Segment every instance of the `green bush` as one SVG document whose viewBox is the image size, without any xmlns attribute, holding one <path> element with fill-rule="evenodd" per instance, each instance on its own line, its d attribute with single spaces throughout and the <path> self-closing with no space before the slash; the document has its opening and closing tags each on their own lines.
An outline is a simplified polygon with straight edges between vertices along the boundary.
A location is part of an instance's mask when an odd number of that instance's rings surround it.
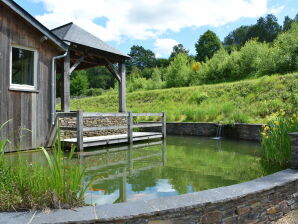
<svg viewBox="0 0 298 224">
<path fill-rule="evenodd" d="M 88 96 L 99 96 L 103 94 L 104 92 L 105 91 L 101 88 L 92 88 L 85 90 L 83 94 L 83 95 Z"/>
<path fill-rule="evenodd" d="M 275 118 L 271 120 L 268 124 L 263 126 L 261 145 L 262 143 L 262 159 L 267 162 L 284 166 L 286 166 L 289 164 L 291 157 L 291 146 L 289 132 L 293 132 L 298 130 L 298 119 L 296 114 L 286 116 L 286 112 L 282 110 L 278 113 L 277 113 Z"/>
</svg>

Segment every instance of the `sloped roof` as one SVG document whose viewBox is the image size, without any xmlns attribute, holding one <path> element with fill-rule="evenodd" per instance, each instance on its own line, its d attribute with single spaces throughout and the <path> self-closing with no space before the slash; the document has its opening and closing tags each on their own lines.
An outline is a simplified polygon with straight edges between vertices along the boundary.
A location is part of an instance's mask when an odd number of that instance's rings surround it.
<svg viewBox="0 0 298 224">
<path fill-rule="evenodd" d="M 0 2 L 4 3 L 9 8 L 20 16 L 39 31 L 46 36 L 58 46 L 64 50 L 68 49 L 68 45 L 61 40 L 56 36 L 47 28 L 43 25 L 26 11 L 20 6 L 12 0 L 0 0 Z"/>
<path fill-rule="evenodd" d="M 129 58 L 129 56 L 123 53 L 118 50 L 107 44 L 103 41 L 85 30 L 71 22 L 62 26 L 56 28 L 52 30 L 53 33 L 61 39 L 69 42 L 74 43 L 93 48 L 99 50 L 114 54 L 128 58 Z"/>
</svg>

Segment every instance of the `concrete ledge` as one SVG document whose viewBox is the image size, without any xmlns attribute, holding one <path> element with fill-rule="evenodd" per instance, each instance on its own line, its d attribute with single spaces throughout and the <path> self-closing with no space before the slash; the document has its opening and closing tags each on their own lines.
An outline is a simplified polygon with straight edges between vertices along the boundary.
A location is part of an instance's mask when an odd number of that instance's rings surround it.
<svg viewBox="0 0 298 224">
<path fill-rule="evenodd" d="M 248 222 L 255 223 L 268 223 L 281 217 L 292 209 L 298 208 L 298 170 L 287 169 L 268 176 L 243 183 L 209 190 L 177 196 L 167 197 L 145 201 L 139 201 L 92 207 L 84 207 L 72 210 L 55 210 L 47 212 L 27 212 L 5 213 L 0 213 L 0 223 L 30 223 L 34 224 L 45 223 L 128 223 L 162 223 L 166 224 L 171 223 L 244 223 Z"/>
</svg>

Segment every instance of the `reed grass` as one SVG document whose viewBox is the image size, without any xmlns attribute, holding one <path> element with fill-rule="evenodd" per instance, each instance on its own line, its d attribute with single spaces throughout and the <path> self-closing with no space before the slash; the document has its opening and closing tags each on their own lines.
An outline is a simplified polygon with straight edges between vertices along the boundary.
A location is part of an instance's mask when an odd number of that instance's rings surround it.
<svg viewBox="0 0 298 224">
<path fill-rule="evenodd" d="M 47 163 L 46 165 L 41 163 L 31 163 L 23 159 L 22 153 L 18 153 L 16 162 L 5 158 L 4 149 L 10 142 L 6 139 L 0 139 L 0 211 L 8 211 L 31 210 L 51 208 L 69 208 L 84 205 L 84 195 L 90 183 L 83 183 L 83 178 L 86 172 L 82 165 L 73 161 L 72 159 L 75 148 L 74 147 L 66 158 L 62 148 L 60 139 L 59 137 L 53 150 L 49 151 L 43 148 L 41 148 L 46 159 Z"/>
</svg>

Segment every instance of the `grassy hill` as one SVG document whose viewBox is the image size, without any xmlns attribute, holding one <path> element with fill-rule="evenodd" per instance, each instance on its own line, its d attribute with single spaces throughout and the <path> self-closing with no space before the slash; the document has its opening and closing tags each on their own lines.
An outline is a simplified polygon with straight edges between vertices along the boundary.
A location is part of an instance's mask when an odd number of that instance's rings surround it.
<svg viewBox="0 0 298 224">
<path fill-rule="evenodd" d="M 183 122 L 191 121 L 206 122 L 216 122 L 229 123 L 242 122 L 253 123 L 258 122 L 262 123 L 266 121 L 281 109 L 291 112 L 296 112 L 298 107 L 298 73 L 291 73 L 293 74 L 268 76 L 256 79 L 227 83 L 189 87 L 165 89 L 149 91 L 140 91 L 127 94 L 127 110 L 135 112 L 159 112 L 163 111 L 167 113 L 167 120 Z M 118 105 L 118 95 L 114 94 L 107 94 L 102 96 L 71 100 L 71 110 L 81 109 L 91 112 L 116 112 Z M 147 120 L 154 119 L 148 117 Z"/>
</svg>

